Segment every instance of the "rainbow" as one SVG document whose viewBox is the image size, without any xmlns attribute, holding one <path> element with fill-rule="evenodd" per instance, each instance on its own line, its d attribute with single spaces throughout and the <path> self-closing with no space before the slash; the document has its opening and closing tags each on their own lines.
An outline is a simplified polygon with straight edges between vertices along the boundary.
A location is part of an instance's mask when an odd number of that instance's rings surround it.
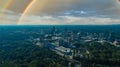
<svg viewBox="0 0 120 67">
<path fill-rule="evenodd" d="M 21 22 L 23 18 L 26 14 L 30 8 L 34 3 L 36 0 L 31 0 L 24 10 L 23 10 L 22 14 L 19 19 L 17 24 L 21 24 L 19 23 Z"/>
<path fill-rule="evenodd" d="M 7 0 L 6 4 L 4 5 L 0 15 L 0 17 L 2 17 L 6 11 L 10 6 L 13 2 L 15 0 Z"/>
<path fill-rule="evenodd" d="M 45 5 L 45 2 L 46 4 L 47 0 L 31 0 L 24 10 L 23 10 L 22 14 L 19 19 L 17 23 L 18 25 L 21 24 L 21 23 L 24 19 L 26 15 L 30 15 L 36 12 L 37 11 L 38 11 L 42 10 Z"/>
<path fill-rule="evenodd" d="M 24 10 L 22 14 L 22 17 L 26 12 L 27 14 L 27 12 L 33 4 L 35 1 L 36 0 L 31 0 L 30 2 Z"/>
</svg>

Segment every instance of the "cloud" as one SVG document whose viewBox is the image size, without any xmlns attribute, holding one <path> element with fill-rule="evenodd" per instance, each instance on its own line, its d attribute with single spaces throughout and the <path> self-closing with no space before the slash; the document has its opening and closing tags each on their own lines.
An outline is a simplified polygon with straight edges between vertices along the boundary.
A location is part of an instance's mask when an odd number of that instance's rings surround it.
<svg viewBox="0 0 120 67">
<path fill-rule="evenodd" d="M 120 8 L 115 5 L 118 5 L 120 6 L 119 4 L 117 4 L 115 0 L 73 0 L 75 1 L 68 0 L 64 1 L 66 0 L 56 0 L 55 2 L 55 0 L 50 0 L 52 1 L 45 4 L 47 5 L 43 6 L 43 9 L 39 11 L 38 12 L 37 14 L 39 15 L 43 13 L 50 15 L 63 15 L 66 11 L 70 11 L 73 10 L 77 12 L 75 13 L 75 12 L 71 14 L 69 13 L 71 12 L 68 12 L 65 14 L 76 15 L 78 16 L 76 13 L 78 13 L 78 12 L 82 14 L 83 12 L 84 11 L 89 12 L 90 15 L 96 14 L 97 15 L 108 15 L 109 16 L 116 15 L 120 16 L 120 11 L 119 13 L 120 9 Z M 53 2 L 54 1 L 54 3 L 56 4 L 52 4 Z"/>
<path fill-rule="evenodd" d="M 119 9 L 120 4 L 115 0 L 35 0 L 37 1 L 32 7 L 31 5 L 31 9 L 30 12 L 34 15 L 48 14 L 49 15 L 62 15 L 67 11 L 73 10 L 77 11 L 86 11 L 90 13 L 91 14 L 103 15 L 107 15 L 111 16 L 112 15 L 116 15 L 120 16 L 120 7 Z M 14 2 L 12 4 L 9 9 L 15 12 L 19 13 L 23 12 L 23 11 L 30 1 L 31 0 L 14 0 Z M 0 3 L 1 4 L 0 6 L 3 5 L 5 5 L 1 3 L 3 2 Z M 70 14 L 71 15 L 68 11 L 66 14 Z M 80 12 L 82 13 L 84 12 Z"/>
<path fill-rule="evenodd" d="M 0 19 L 1 20 L 0 23 L 2 25 L 7 25 L 5 24 L 10 25 L 18 25 L 16 24 L 21 25 L 107 25 L 116 24 L 120 24 L 120 19 L 107 18 L 101 17 L 83 17 L 69 16 L 47 16 L 49 15 L 45 16 L 25 16 L 23 20 L 19 23 L 17 23 L 18 21 L 19 15 L 5 15 L 4 17 Z"/>
<path fill-rule="evenodd" d="M 0 25 L 16 25 L 19 17 L 14 15 L 4 15 L 4 17 L 1 17 L 0 20 Z"/>
<path fill-rule="evenodd" d="M 0 14 L 14 14 L 16 13 L 10 10 L 5 10 L 4 12 L 4 9 L 0 8 Z"/>
<path fill-rule="evenodd" d="M 116 24 L 120 24 L 120 20 L 118 19 L 107 18 L 99 17 L 82 17 L 68 16 L 26 16 L 22 22 L 18 24 L 23 24 L 28 25 L 26 24 L 33 25 L 107 25 Z"/>
<path fill-rule="evenodd" d="M 99 16 L 83 16 L 67 15 L 63 14 L 65 15 L 59 15 L 55 16 L 51 15 L 42 15 L 40 16 L 36 15 L 32 15 L 28 16 L 30 15 L 25 15 L 23 19 L 20 23 L 18 23 L 19 17 L 20 19 L 20 14 L 17 14 L 9 10 L 7 10 L 5 14 L 1 17 L 0 18 L 0 25 L 107 25 L 116 24 L 120 24 L 120 19 L 118 18 L 113 18 L 105 15 Z M 81 10 L 83 11 L 77 11 L 73 10 L 68 12 L 69 14 L 73 14 L 74 13 L 82 15 L 83 14 L 88 15 L 89 12 L 85 11 Z"/>
<path fill-rule="evenodd" d="M 88 13 L 86 11 L 82 11 L 81 9 L 81 11 L 69 10 L 71 11 L 67 11 L 63 14 L 66 15 L 75 15 L 76 14 L 80 16 L 80 15 L 84 15 Z"/>
<path fill-rule="evenodd" d="M 1 8 L 0 10 L 0 14 L 1 12 L 0 17 L 0 25 L 16 25 L 18 23 L 15 23 L 19 20 L 17 19 L 21 16 L 19 14 L 15 14 L 13 11 L 7 10 L 4 12 L 3 13 Z"/>
</svg>

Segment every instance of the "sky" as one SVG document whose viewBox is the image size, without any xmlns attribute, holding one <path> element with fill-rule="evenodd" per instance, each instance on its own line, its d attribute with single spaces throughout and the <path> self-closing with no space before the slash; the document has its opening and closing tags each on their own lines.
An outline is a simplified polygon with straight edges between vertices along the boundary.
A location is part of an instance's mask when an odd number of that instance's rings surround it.
<svg viewBox="0 0 120 67">
<path fill-rule="evenodd" d="M 120 24 L 120 1 L 118 0 L 0 0 L 0 25 L 105 25 Z"/>
</svg>

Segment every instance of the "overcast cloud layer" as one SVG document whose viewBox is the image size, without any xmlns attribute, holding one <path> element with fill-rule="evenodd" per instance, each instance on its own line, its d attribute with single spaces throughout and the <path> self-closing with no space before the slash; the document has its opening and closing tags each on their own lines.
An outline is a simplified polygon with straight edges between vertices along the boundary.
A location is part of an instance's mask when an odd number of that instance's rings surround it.
<svg viewBox="0 0 120 67">
<path fill-rule="evenodd" d="M 19 24 L 30 25 L 51 25 L 65 25 L 63 24 L 72 25 L 79 25 L 77 24 L 84 25 L 103 25 L 116 24 L 120 24 L 120 6 L 119 2 L 118 2 L 115 0 L 73 0 L 46 0 L 42 9 L 39 9 L 39 5 L 37 5 L 30 8 L 32 9 L 38 6 L 37 11 L 35 11 L 29 15 L 25 15 L 23 20 L 19 23 L 18 24 L 18 19 L 20 18 L 21 13 L 29 1 L 30 0 L 26 0 L 24 3 L 24 0 L 19 0 L 21 1 L 15 0 L 11 7 L 8 9 L 4 15 L 5 16 L 0 17 L 0 24 L 3 25 L 13 25 Z M 2 7 L 0 7 L 0 13 L 2 13 Z M 38 4 L 40 1 L 42 0 L 38 0 Z M 0 6 L 2 5 L 0 2 Z"/>
</svg>

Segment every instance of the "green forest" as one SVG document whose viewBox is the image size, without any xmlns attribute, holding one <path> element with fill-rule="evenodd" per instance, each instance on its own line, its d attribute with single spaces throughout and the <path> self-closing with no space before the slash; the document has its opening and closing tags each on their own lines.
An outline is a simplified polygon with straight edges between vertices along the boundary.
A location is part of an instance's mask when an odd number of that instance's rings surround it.
<svg viewBox="0 0 120 67">
<path fill-rule="evenodd" d="M 81 65 L 85 65 L 82 67 L 111 67 L 109 66 L 116 67 L 114 66 L 119 67 L 120 59 L 120 47 L 116 47 L 113 45 L 109 43 L 105 42 L 106 43 L 93 42 L 89 42 L 87 43 L 83 43 L 85 44 L 79 43 L 74 44 L 78 49 L 75 50 L 81 50 L 86 49 L 90 52 L 89 53 L 88 55 L 84 50 L 84 52 L 80 52 L 84 55 L 84 58 L 76 57 L 74 58 L 78 60 L 83 64 Z M 87 64 L 84 64 L 85 63 Z"/>
<path fill-rule="evenodd" d="M 52 51 L 48 49 L 43 47 L 39 47 L 28 42 L 17 42 L 7 43 L 5 44 L 4 42 L 4 44 L 0 42 L 0 67 L 63 67 L 65 66 L 67 61 L 66 62 L 65 58 L 58 55 Z"/>
</svg>

